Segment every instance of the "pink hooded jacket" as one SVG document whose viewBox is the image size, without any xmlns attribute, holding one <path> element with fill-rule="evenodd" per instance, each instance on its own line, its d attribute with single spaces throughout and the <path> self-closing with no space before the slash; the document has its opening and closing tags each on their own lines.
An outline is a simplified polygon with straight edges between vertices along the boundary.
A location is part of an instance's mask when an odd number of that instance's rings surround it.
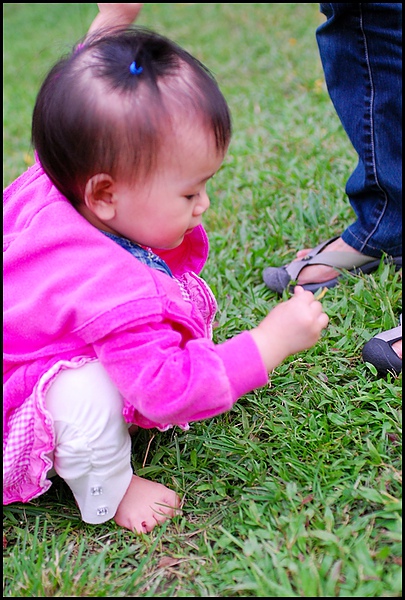
<svg viewBox="0 0 405 600">
<path fill-rule="evenodd" d="M 124 418 L 144 428 L 157 427 L 163 429 L 176 424 L 184 427 L 190 421 L 206 419 L 230 409 L 238 398 L 267 382 L 267 372 L 250 333 L 244 332 L 221 344 L 214 344 L 210 338 L 211 325 L 216 305 L 209 288 L 197 275 L 204 266 L 208 252 L 208 240 L 202 225 L 186 236 L 181 246 L 172 250 L 156 251 L 171 268 L 173 278 L 142 263 L 84 219 L 51 183 L 39 164 L 35 164 L 4 191 L 4 367 L 3 448 L 5 460 L 3 503 L 29 500 L 43 493 L 51 485 L 45 476 L 51 465 L 46 456 L 55 446 L 52 422 L 44 403 L 45 392 L 61 368 L 73 368 L 93 359 L 100 360 L 125 400 Z"/>
</svg>

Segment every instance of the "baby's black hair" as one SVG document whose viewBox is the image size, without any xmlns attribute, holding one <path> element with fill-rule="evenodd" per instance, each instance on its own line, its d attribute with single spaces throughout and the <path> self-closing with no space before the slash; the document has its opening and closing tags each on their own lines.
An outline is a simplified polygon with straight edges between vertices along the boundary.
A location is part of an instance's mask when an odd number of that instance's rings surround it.
<svg viewBox="0 0 405 600">
<path fill-rule="evenodd" d="M 98 173 L 106 173 L 114 177 L 126 177 L 132 181 L 145 177 L 155 165 L 166 133 L 176 135 L 172 119 L 173 107 L 177 107 L 177 124 L 182 117 L 199 122 L 215 135 L 216 151 L 224 154 L 231 138 L 231 119 L 228 106 L 212 74 L 202 63 L 176 44 L 163 36 L 143 28 L 134 26 L 98 34 L 77 45 L 73 52 L 56 63 L 43 82 L 37 97 L 32 120 L 32 142 L 43 168 L 57 188 L 75 205 L 82 203 L 85 186 L 90 177 Z"/>
</svg>

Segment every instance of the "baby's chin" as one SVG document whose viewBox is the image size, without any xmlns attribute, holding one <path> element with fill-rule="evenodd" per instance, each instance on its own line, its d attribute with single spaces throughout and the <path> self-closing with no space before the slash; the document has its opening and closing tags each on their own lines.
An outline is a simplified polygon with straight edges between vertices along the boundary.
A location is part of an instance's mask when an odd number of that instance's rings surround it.
<svg viewBox="0 0 405 600">
<path fill-rule="evenodd" d="M 184 234 L 182 237 L 175 242 L 172 242 L 172 243 L 159 246 L 155 246 L 153 247 L 157 250 L 171 250 L 177 248 L 183 243 L 184 239 L 187 234 Z"/>
<path fill-rule="evenodd" d="M 183 242 L 185 237 L 192 233 L 195 229 L 195 227 L 194 227 L 187 229 L 185 233 L 179 238 L 177 240 L 164 245 L 156 246 L 154 246 L 155 249 L 166 250 L 171 250 L 176 248 L 180 246 Z"/>
<path fill-rule="evenodd" d="M 195 228 L 191 228 L 187 230 L 183 236 L 169 247 L 166 248 L 168 249 L 173 249 L 180 246 L 183 242 L 185 238 L 193 232 Z"/>
</svg>

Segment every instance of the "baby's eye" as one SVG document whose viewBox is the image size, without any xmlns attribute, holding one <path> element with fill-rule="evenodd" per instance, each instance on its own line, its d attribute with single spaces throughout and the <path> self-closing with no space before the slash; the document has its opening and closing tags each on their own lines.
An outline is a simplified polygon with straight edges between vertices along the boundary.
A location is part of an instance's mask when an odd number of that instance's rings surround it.
<svg viewBox="0 0 405 600">
<path fill-rule="evenodd" d="M 185 197 L 186 199 L 190 200 L 200 195 L 198 194 L 200 193 L 195 193 L 197 194 L 186 195 Z"/>
</svg>

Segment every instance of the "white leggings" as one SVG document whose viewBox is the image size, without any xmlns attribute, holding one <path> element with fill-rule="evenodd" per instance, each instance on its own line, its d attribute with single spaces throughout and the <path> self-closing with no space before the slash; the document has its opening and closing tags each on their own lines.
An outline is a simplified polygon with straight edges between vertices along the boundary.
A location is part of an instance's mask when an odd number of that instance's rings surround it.
<svg viewBox="0 0 405 600">
<path fill-rule="evenodd" d="M 45 403 L 53 419 L 56 442 L 54 451 L 51 456 L 56 473 L 66 481 L 73 493 L 80 510 L 83 521 L 94 524 L 105 522 L 113 517 L 130 483 L 133 473 L 131 465 L 131 440 L 128 430 L 128 426 L 122 415 L 123 399 L 100 363 L 96 361 L 74 369 L 67 369 L 60 372 L 46 394 Z"/>
</svg>

